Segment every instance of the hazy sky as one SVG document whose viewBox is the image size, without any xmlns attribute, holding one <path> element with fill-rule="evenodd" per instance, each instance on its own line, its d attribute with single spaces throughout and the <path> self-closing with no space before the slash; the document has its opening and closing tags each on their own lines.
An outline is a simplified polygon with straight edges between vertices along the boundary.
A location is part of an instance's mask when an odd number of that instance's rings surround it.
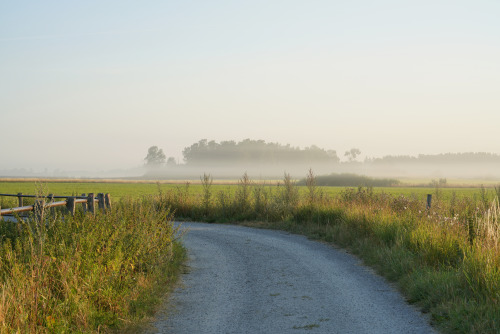
<svg viewBox="0 0 500 334">
<path fill-rule="evenodd" d="M 127 168 L 141 165 L 149 147 L 157 144 L 167 155 L 182 159 L 182 149 L 201 139 L 226 140 L 259 139 L 302 147 L 314 144 L 326 149 L 335 149 L 341 157 L 345 150 L 356 147 L 369 157 L 386 155 L 478 151 L 500 153 L 500 0 L 401 1 L 367 0 L 166 1 L 5 1 L 0 1 L 0 91 L 1 153 L 0 168 L 98 169 Z"/>
</svg>

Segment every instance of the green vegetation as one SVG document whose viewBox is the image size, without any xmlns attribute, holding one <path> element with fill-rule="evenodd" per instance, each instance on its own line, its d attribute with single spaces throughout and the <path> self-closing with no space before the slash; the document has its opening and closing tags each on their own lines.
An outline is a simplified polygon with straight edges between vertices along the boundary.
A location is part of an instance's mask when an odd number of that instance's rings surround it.
<svg viewBox="0 0 500 334">
<path fill-rule="evenodd" d="M 140 325 L 151 317 L 174 280 L 184 256 L 184 250 L 175 237 L 176 232 L 172 223 L 172 216 L 165 206 L 158 205 L 159 201 L 151 196 L 134 199 L 127 198 L 113 202 L 113 209 L 105 214 L 100 213 L 95 216 L 78 211 L 75 217 L 50 216 L 42 223 L 34 218 L 24 221 L 13 222 L 3 221 L 0 226 L 0 333 L 91 333 L 115 331 L 137 331 Z"/>
<path fill-rule="evenodd" d="M 56 182 L 49 180 L 44 180 L 45 193 L 64 196 L 79 195 L 83 193 L 95 193 L 99 192 L 106 193 L 110 193 L 113 201 L 119 201 L 120 199 L 129 197 L 138 198 L 156 193 L 158 188 L 156 183 L 110 182 L 91 182 L 85 181 L 77 182 L 73 182 L 66 180 L 63 182 Z M 20 192 L 24 194 L 32 195 L 37 192 L 37 182 L 33 181 L 0 181 L 0 193 L 15 194 Z M 5 208 L 13 206 L 17 206 L 17 198 L 5 197 L 0 197 L 0 207 Z M 29 199 L 24 199 L 29 203 Z"/>
<path fill-rule="evenodd" d="M 169 207 L 178 219 L 217 222 L 240 223 L 252 226 L 286 230 L 336 244 L 349 249 L 389 279 L 396 282 L 409 300 L 431 314 L 432 322 L 445 333 L 498 333 L 500 329 L 500 231 L 498 196 L 500 188 L 448 188 L 438 181 L 427 187 L 393 187 L 365 188 L 321 187 L 311 170 L 305 181 L 305 186 L 298 187 L 288 174 L 280 182 L 266 183 L 254 183 L 246 174 L 231 184 L 217 184 L 207 173 L 196 182 L 175 184 L 49 183 L 49 192 L 60 194 L 96 191 L 111 192 L 114 199 L 134 193 L 158 193 L 151 201 L 164 212 Z M 0 183 L 3 192 L 33 192 L 28 190 L 9 190 L 11 183 Z M 427 194 L 433 194 L 431 210 L 427 210 L 425 202 Z M 34 187 L 30 182 L 26 187 Z"/>
<path fill-rule="evenodd" d="M 177 218 L 213 222 L 244 222 L 248 226 L 282 229 L 340 245 L 351 250 L 389 279 L 397 282 L 410 301 L 431 314 L 433 324 L 443 331 L 453 333 L 499 333 L 500 326 L 500 231 L 498 195 L 499 189 L 495 191 L 482 188 L 471 197 L 451 191 L 445 196 L 438 183 L 434 189 L 425 189 L 426 193 L 434 193 L 431 210 L 426 209 L 425 197 L 397 195 L 362 187 L 344 189 L 335 195 L 329 194 L 317 185 L 312 171 L 306 179 L 306 186 L 299 189 L 287 174 L 279 185 L 254 184 L 245 173 L 236 186 L 220 190 L 214 190 L 209 176 L 204 176 L 204 192 L 195 194 L 189 185 L 175 189 L 164 189 L 159 201 L 175 210 Z"/>
<path fill-rule="evenodd" d="M 325 186 L 348 187 L 356 187 L 361 185 L 367 187 L 390 187 L 399 184 L 399 181 L 395 179 L 379 178 L 374 178 L 353 174 L 337 174 L 333 173 L 329 175 L 322 175 L 314 177 L 318 186 Z M 297 186 L 306 185 L 306 178 L 297 182 Z"/>
<path fill-rule="evenodd" d="M 147 182 L 99 181 L 53 181 L 49 179 L 43 181 L 46 187 L 46 192 L 58 195 L 79 195 L 83 193 L 97 192 L 110 193 L 113 200 L 129 197 L 138 198 L 156 193 L 160 183 L 162 191 L 183 191 L 188 182 L 189 196 L 196 197 L 203 193 L 203 187 L 200 180 L 185 181 L 173 183 L 168 181 L 156 182 Z M 436 186 L 418 186 L 420 187 L 410 186 L 387 187 L 374 186 L 373 193 L 385 193 L 393 195 L 401 195 L 425 199 L 426 194 L 435 192 Z M 20 192 L 27 194 L 34 194 L 36 190 L 35 181 L 19 181 L 0 181 L 0 193 L 16 194 Z M 450 199 L 453 193 L 459 197 L 471 197 L 478 194 L 477 184 L 469 184 L 468 187 L 439 187 L 440 194 L 446 199 Z M 226 180 L 222 183 L 213 179 L 211 190 L 215 196 L 221 191 L 233 194 L 237 188 L 238 180 Z M 316 180 L 316 188 L 325 195 L 333 197 L 339 195 L 345 190 L 345 186 L 320 186 Z M 0 207 L 5 208 L 17 205 L 17 198 L 0 197 Z M 260 185 L 267 189 L 276 187 L 279 181 L 251 182 L 255 186 Z M 300 194 L 307 192 L 307 188 L 296 183 Z M 359 183 L 354 186 L 365 185 L 363 183 Z M 430 184 L 428 181 L 423 183 Z"/>
</svg>

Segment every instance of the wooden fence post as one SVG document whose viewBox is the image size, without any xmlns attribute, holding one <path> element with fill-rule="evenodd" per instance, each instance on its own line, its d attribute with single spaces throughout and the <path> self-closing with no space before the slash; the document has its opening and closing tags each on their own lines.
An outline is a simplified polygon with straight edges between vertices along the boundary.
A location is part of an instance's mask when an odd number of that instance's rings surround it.
<svg viewBox="0 0 500 334">
<path fill-rule="evenodd" d="M 103 213 L 105 213 L 105 208 L 104 193 L 98 193 L 97 197 L 98 201 L 98 206 L 100 210 L 102 210 Z"/>
<path fill-rule="evenodd" d="M 17 196 L 18 194 L 18 201 L 19 207 L 22 207 L 23 205 L 23 200 L 22 193 L 18 193 Z"/>
<path fill-rule="evenodd" d="M 87 197 L 87 203 L 88 211 L 95 215 L 94 195 L 94 194 L 95 193 L 89 193 Z"/>
<path fill-rule="evenodd" d="M 107 193 L 105 195 L 105 205 L 107 210 L 110 210 L 111 208 L 111 200 L 110 195 L 111 194 Z"/>
<path fill-rule="evenodd" d="M 428 211 L 431 207 L 432 198 L 432 194 L 427 194 L 427 205 L 426 207 Z"/>
<path fill-rule="evenodd" d="M 82 208 L 84 213 L 88 212 L 87 211 L 87 203 L 85 202 L 83 203 L 82 204 Z M 86 197 L 86 194 L 84 193 L 83 192 L 81 196 L 83 197 Z"/>
<path fill-rule="evenodd" d="M 72 216 L 76 215 L 75 214 L 75 197 L 68 197 L 66 200 L 66 207 Z"/>
</svg>

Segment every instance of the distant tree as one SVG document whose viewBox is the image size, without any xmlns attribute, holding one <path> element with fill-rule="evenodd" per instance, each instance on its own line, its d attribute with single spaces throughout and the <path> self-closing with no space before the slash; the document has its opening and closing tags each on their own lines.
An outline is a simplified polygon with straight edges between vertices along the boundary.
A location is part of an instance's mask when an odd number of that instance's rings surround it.
<svg viewBox="0 0 500 334">
<path fill-rule="evenodd" d="M 351 150 L 345 152 L 344 156 L 348 157 L 348 158 L 350 162 L 355 161 L 357 156 L 361 154 L 361 152 L 360 150 L 356 148 L 352 148 Z"/>
<path fill-rule="evenodd" d="M 164 163 L 165 163 L 166 157 L 162 149 L 160 149 L 156 146 L 151 146 L 148 150 L 147 156 L 144 158 L 146 166 L 158 166 Z"/>
<path fill-rule="evenodd" d="M 338 156 L 336 151 L 334 150 L 328 150 L 327 153 L 331 161 L 335 162 L 336 163 L 340 162 L 340 158 Z"/>
<path fill-rule="evenodd" d="M 166 162 L 167 166 L 175 166 L 177 164 L 175 158 L 173 157 L 169 157 Z"/>
</svg>

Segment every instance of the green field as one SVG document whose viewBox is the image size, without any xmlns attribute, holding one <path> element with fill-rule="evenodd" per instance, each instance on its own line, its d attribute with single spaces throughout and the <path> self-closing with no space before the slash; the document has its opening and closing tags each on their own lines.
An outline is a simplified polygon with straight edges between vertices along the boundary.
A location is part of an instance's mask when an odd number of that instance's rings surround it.
<svg viewBox="0 0 500 334">
<path fill-rule="evenodd" d="M 72 196 L 91 193 L 109 193 L 113 203 L 125 198 L 131 198 L 135 199 L 162 193 L 167 194 L 171 197 L 186 198 L 196 202 L 200 201 L 203 196 L 203 186 L 199 180 L 186 181 L 169 183 L 168 181 L 156 182 L 111 182 L 107 181 L 99 182 L 94 181 L 88 182 L 80 181 L 76 182 L 68 181 L 62 182 L 40 181 L 0 181 L 0 193 L 7 194 L 14 194 L 21 193 L 29 195 L 41 194 L 45 195 L 52 194 L 60 196 Z M 483 188 L 484 194 L 481 194 L 482 190 L 475 185 L 474 187 L 447 187 L 443 188 L 423 187 L 377 187 L 371 188 L 374 194 L 388 194 L 394 197 L 402 196 L 425 204 L 428 194 L 433 194 L 433 204 L 438 200 L 449 202 L 453 197 L 457 200 L 465 198 L 480 199 L 485 194 L 487 199 L 492 199 L 495 194 L 494 188 Z M 229 182 L 225 179 L 222 184 L 215 181 L 210 187 L 213 202 L 218 196 L 226 195 L 233 198 L 238 190 L 238 181 Z M 325 199 L 333 199 L 338 198 L 348 189 L 358 190 L 356 187 L 317 187 L 317 191 L 323 195 Z M 17 198 L 0 196 L 0 208 L 9 208 L 18 206 Z M 259 184 L 271 194 L 278 191 L 280 186 L 278 181 L 267 182 L 251 184 L 255 185 Z M 298 193 L 301 198 L 307 198 L 308 188 L 304 186 L 297 186 Z M 34 199 L 24 198 L 24 205 L 29 205 L 33 203 Z"/>
<path fill-rule="evenodd" d="M 112 200 L 119 200 L 126 197 L 138 198 L 145 195 L 158 194 L 160 190 L 164 192 L 182 192 L 194 197 L 201 196 L 203 188 L 199 180 L 171 183 L 167 181 L 142 183 L 136 182 L 80 181 L 76 182 L 70 181 L 61 182 L 41 181 L 0 181 L 0 193 L 13 194 L 20 193 L 34 195 L 41 191 L 46 195 L 50 194 L 68 196 L 92 193 L 110 193 Z M 407 187 L 403 186 L 391 187 L 373 187 L 373 193 L 384 193 L 397 196 L 401 195 L 425 201 L 428 194 L 436 195 L 437 190 L 442 200 L 448 200 L 455 194 L 457 198 L 480 196 L 482 190 L 476 183 L 468 187 L 445 187 L 437 189 L 433 187 Z M 230 182 L 226 180 L 224 185 L 215 181 L 211 188 L 214 194 L 223 191 L 232 194 L 236 191 L 238 181 Z M 318 187 L 319 191 L 328 196 L 335 197 L 345 191 L 346 187 Z M 0 206 L 4 208 L 12 206 L 18 201 L 14 198 L 0 197 Z M 261 183 L 266 187 L 277 188 L 276 181 Z M 298 186 L 299 193 L 303 194 L 307 192 L 307 186 Z M 487 193 L 494 194 L 494 188 L 485 188 Z"/>
</svg>

